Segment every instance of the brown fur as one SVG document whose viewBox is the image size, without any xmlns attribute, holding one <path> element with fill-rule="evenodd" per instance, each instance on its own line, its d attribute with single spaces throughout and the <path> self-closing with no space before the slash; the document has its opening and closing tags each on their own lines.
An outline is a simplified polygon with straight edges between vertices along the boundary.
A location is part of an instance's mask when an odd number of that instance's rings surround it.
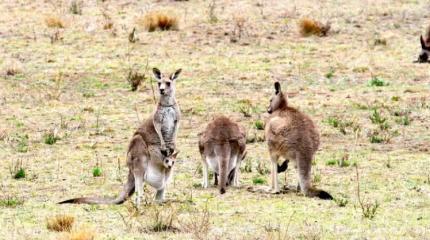
<svg viewBox="0 0 430 240">
<path fill-rule="evenodd" d="M 199 136 L 199 150 L 202 157 L 204 168 L 204 173 L 203 186 L 208 188 L 208 182 L 207 169 L 209 164 L 215 172 L 215 175 L 219 175 L 219 189 L 221 194 L 225 193 L 226 187 L 229 182 L 228 178 L 233 179 L 233 185 L 238 186 L 239 182 L 239 169 L 241 160 L 244 159 L 246 147 L 246 134 L 244 129 L 236 123 L 224 116 L 219 116 L 214 118 L 214 120 L 209 123 L 206 128 Z M 211 165 L 211 163 L 216 164 L 216 166 Z M 237 162 L 231 162 L 235 160 Z"/>
<path fill-rule="evenodd" d="M 311 164 L 315 153 L 318 149 L 320 143 L 319 134 L 312 120 L 306 115 L 294 108 L 288 106 L 287 97 L 281 92 L 279 83 L 275 83 L 276 94 L 272 97 L 268 111 L 270 114 L 265 127 L 265 135 L 271 157 L 272 165 L 272 190 L 278 194 L 279 188 L 277 180 L 278 164 L 278 158 L 284 158 L 287 160 L 295 161 L 298 168 L 299 184 L 302 192 L 309 197 L 318 196 L 322 198 L 330 198 L 328 193 L 315 189 L 310 186 L 311 170 Z"/>
</svg>

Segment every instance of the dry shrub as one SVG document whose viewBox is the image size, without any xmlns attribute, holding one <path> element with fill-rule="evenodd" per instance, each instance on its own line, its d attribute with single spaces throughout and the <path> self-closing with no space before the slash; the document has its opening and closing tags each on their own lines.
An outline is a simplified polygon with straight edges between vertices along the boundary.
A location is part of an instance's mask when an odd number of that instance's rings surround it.
<svg viewBox="0 0 430 240">
<path fill-rule="evenodd" d="M 63 214 L 61 215 L 57 215 L 47 220 L 47 229 L 51 231 L 55 231 L 60 232 L 66 231 L 69 232 L 72 228 L 75 218 L 72 216 Z"/>
<path fill-rule="evenodd" d="M 211 228 L 210 215 L 210 213 L 207 204 L 204 209 L 202 211 L 198 212 L 194 212 L 188 219 L 181 222 L 181 226 L 184 231 L 192 234 L 194 238 L 200 240 L 207 239 L 208 234 Z"/>
<path fill-rule="evenodd" d="M 22 67 L 20 63 L 21 62 L 15 61 L 9 61 L 5 62 L 5 63 L 3 67 L 4 71 L 4 72 L 6 76 L 12 76 L 16 75 L 20 73 L 22 73 Z"/>
<path fill-rule="evenodd" d="M 246 33 L 247 35 L 246 27 L 247 23 L 247 19 L 242 15 L 236 15 L 234 16 L 233 17 L 233 25 L 234 23 L 232 34 L 230 40 L 232 42 L 236 42 L 242 38 Z"/>
<path fill-rule="evenodd" d="M 299 25 L 300 33 L 303 36 L 308 36 L 312 35 L 321 36 L 327 36 L 328 33 L 331 27 L 330 23 L 328 22 L 324 24 L 318 21 L 308 18 L 304 18 L 299 21 Z"/>
<path fill-rule="evenodd" d="M 131 71 L 130 69 L 127 76 L 127 80 L 131 87 L 132 92 L 133 91 L 136 91 L 138 87 L 145 79 L 145 75 L 131 69 Z"/>
<path fill-rule="evenodd" d="M 173 13 L 169 12 L 154 11 L 148 13 L 142 18 L 138 19 L 137 22 L 140 25 L 145 29 L 150 32 L 158 30 L 164 31 L 173 30 L 178 30 L 178 18 Z"/>
<path fill-rule="evenodd" d="M 66 235 L 65 240 L 91 240 L 95 239 L 95 234 L 94 232 L 89 230 L 84 229 L 82 230 L 75 230 Z"/>
<path fill-rule="evenodd" d="M 65 26 L 65 24 L 63 20 L 57 16 L 48 16 L 46 17 L 45 18 L 45 23 L 48 28 L 64 28 Z"/>
</svg>

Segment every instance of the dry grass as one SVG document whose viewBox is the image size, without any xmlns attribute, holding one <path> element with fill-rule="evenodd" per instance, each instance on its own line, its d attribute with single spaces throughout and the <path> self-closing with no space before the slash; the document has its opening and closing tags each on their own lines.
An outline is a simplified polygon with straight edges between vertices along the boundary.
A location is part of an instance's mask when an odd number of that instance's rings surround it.
<svg viewBox="0 0 430 240">
<path fill-rule="evenodd" d="M 60 17 L 51 15 L 52 16 L 46 16 L 44 20 L 45 24 L 48 28 L 65 28 L 65 24 L 63 20 Z"/>
<path fill-rule="evenodd" d="M 49 218 L 47 221 L 47 229 L 51 231 L 62 232 L 66 231 L 67 232 L 71 231 L 72 228 L 75 221 L 75 219 L 73 216 L 62 214 L 63 215 L 59 215 Z"/>
<path fill-rule="evenodd" d="M 316 35 L 317 36 L 327 36 L 328 33 L 331 27 L 330 23 L 328 22 L 324 24 L 318 21 L 308 18 L 304 18 L 299 21 L 299 30 L 301 35 L 304 36 Z"/>
<path fill-rule="evenodd" d="M 22 70 L 22 65 L 20 62 L 13 60 L 15 61 L 6 61 L 3 66 L 3 70 L 5 75 L 8 76 L 14 76 L 20 73 L 22 73 L 23 69 Z"/>
<path fill-rule="evenodd" d="M 85 229 L 81 229 L 83 230 L 74 230 L 67 234 L 64 240 L 91 240 L 95 239 L 96 234 L 93 231 Z"/>
<path fill-rule="evenodd" d="M 136 91 L 140 85 L 144 82 L 145 78 L 145 75 L 143 74 L 141 74 L 137 71 L 133 70 L 129 70 L 127 77 L 127 80 L 131 87 L 132 92 L 133 91 Z"/>
<path fill-rule="evenodd" d="M 0 145 L 0 190 L 5 206 L 0 206 L 1 239 L 59 239 L 70 232 L 52 232 L 47 229 L 45 216 L 66 213 L 77 217 L 71 232 L 82 224 L 96 225 L 96 239 L 184 239 L 197 238 L 182 225 L 183 220 L 193 225 L 206 222 L 200 212 L 207 206 L 210 213 L 210 227 L 206 236 L 213 239 L 266 239 L 267 235 L 279 235 L 297 239 L 319 237 L 325 239 L 425 239 L 429 234 L 430 218 L 426 214 L 430 192 L 428 156 L 430 152 L 428 130 L 430 126 L 429 65 L 412 63 L 420 51 L 419 36 L 426 28 L 425 16 L 428 12 L 428 0 L 405 1 L 384 0 L 384 7 L 362 1 L 346 1 L 340 6 L 338 1 L 216 0 L 215 14 L 218 21 L 211 23 L 208 19 L 208 1 L 96 1 L 85 3 L 82 15 L 71 15 L 68 4 L 56 10 L 44 0 L 35 0 L 24 6 L 21 1 L 0 1 L 0 66 L 10 59 L 22 64 L 22 74 L 5 76 L 6 70 L 0 69 L 0 128 L 7 132 Z M 148 68 L 157 67 L 167 74 L 182 66 L 184 72 L 176 83 L 176 95 L 182 114 L 176 145 L 181 152 L 165 197 L 178 208 L 178 219 L 172 223 L 182 231 L 153 231 L 153 229 L 168 229 L 170 220 L 153 222 L 154 214 L 145 206 L 138 217 L 123 215 L 134 198 L 119 206 L 57 205 L 57 201 L 80 196 L 117 196 L 128 174 L 126 162 L 127 146 L 139 123 L 150 116 L 156 106 L 149 80 L 134 93 L 126 79 L 131 66 L 150 77 L 144 67 L 148 60 Z M 344 202 L 322 201 L 296 194 L 297 172 L 292 162 L 286 173 L 278 175 L 282 185 L 287 184 L 293 190 L 274 195 L 260 191 L 248 192 L 247 187 L 264 190 L 270 186 L 270 157 L 262 128 L 256 121 L 264 121 L 275 78 L 282 81 L 290 103 L 311 117 L 321 133 L 321 145 L 313 163 L 320 179 L 318 186 Z M 235 119 L 248 130 L 247 157 L 241 172 L 241 187 L 235 188 L 221 196 L 212 185 L 206 190 L 201 187 L 202 176 L 196 169 L 201 162 L 197 134 L 216 113 L 223 113 Z M 128 35 L 143 12 L 171 7 L 178 14 L 180 31 L 147 32 L 137 25 L 140 40 L 134 44 L 129 44 Z M 304 15 L 320 21 L 333 20 L 333 28 L 329 38 L 300 37 L 297 22 Z M 367 134 L 386 125 L 373 123 L 369 116 L 376 107 L 389 124 L 390 142 L 371 143 Z M 361 217 L 363 213 L 356 195 L 354 162 L 360 166 L 360 186 L 363 203 L 380 203 L 373 219 Z M 247 20 L 242 41 L 247 44 L 231 44 L 230 37 L 234 27 L 233 16 L 240 14 Z M 40 13 L 54 13 L 65 21 L 66 29 L 47 28 Z M 23 159 L 26 177 L 18 179 L 9 173 L 10 161 Z M 54 128 L 60 129 L 61 140 L 52 145 L 44 144 L 43 133 Z M 102 29 L 105 20 L 100 12 L 104 4 L 119 38 Z M 103 177 L 94 178 L 92 173 L 97 157 L 103 164 Z M 49 44 L 49 34 L 58 29 L 66 41 Z M 410 124 L 402 124 L 397 122 L 406 116 L 393 110 L 410 111 Z M 377 76 L 390 85 L 368 86 L 373 76 Z M 344 163 L 326 164 L 331 159 L 340 160 L 345 152 L 349 154 L 347 167 Z M 155 191 L 145 183 L 145 203 L 154 197 Z M 373 45 L 374 38 L 387 38 L 387 47 Z M 331 116 L 335 116 L 342 122 L 336 127 L 326 121 Z M 280 230 L 264 227 L 270 224 L 280 225 Z M 295 214 L 287 230 L 288 220 L 294 210 Z M 63 72 L 63 77 L 55 78 L 57 72 Z M 304 231 L 315 232 L 305 237 Z M 14 201 L 24 199 L 24 205 Z M 361 130 L 356 134 L 355 123 Z M 294 12 L 286 17 L 286 10 Z M 207 230 L 195 228 L 197 233 Z"/>
<path fill-rule="evenodd" d="M 163 31 L 174 30 L 178 30 L 178 25 L 179 25 L 177 16 L 171 12 L 154 11 L 146 14 L 143 18 L 139 18 L 137 21 L 137 24 L 147 31 L 152 32 L 158 30 Z"/>
</svg>

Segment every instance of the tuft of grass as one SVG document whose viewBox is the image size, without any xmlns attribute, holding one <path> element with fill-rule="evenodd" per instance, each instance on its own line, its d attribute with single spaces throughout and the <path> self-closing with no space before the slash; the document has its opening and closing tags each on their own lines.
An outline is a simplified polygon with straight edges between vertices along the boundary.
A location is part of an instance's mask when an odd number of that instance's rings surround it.
<svg viewBox="0 0 430 240">
<path fill-rule="evenodd" d="M 22 205 L 24 202 L 23 200 L 13 197 L 7 197 L 3 199 L 0 199 L 0 207 L 14 208 L 18 206 L 18 205 Z"/>
<path fill-rule="evenodd" d="M 376 132 L 375 134 L 372 134 L 369 138 L 370 142 L 373 143 L 380 143 L 384 142 L 384 141 L 383 137 L 379 136 Z"/>
<path fill-rule="evenodd" d="M 93 177 L 100 177 L 102 175 L 102 171 L 100 167 L 96 166 L 97 167 L 94 167 L 92 171 Z"/>
<path fill-rule="evenodd" d="M 14 177 L 16 179 L 21 179 L 26 177 L 26 173 L 24 168 L 22 167 L 20 168 L 19 169 L 15 174 Z"/>
<path fill-rule="evenodd" d="M 327 24 L 322 24 L 321 22 L 308 18 L 302 18 L 299 22 L 299 30 L 301 35 L 305 37 L 313 35 L 320 36 L 327 36 L 327 35 L 330 30 L 331 26 L 329 22 L 325 23 Z"/>
<path fill-rule="evenodd" d="M 150 216 L 152 221 L 151 222 L 149 227 L 148 225 L 148 230 L 152 231 L 153 232 L 163 232 L 168 231 L 175 232 L 179 230 L 179 229 L 174 226 L 174 222 L 176 222 L 178 217 L 178 209 L 177 209 L 171 205 L 164 206 L 154 205 L 153 205 L 149 211 Z"/>
<path fill-rule="evenodd" d="M 22 68 L 21 64 L 17 61 L 6 61 L 8 62 L 4 63 L 3 70 L 6 76 L 14 76 L 18 74 L 22 73 Z"/>
<path fill-rule="evenodd" d="M 137 24 L 141 26 L 146 30 L 150 32 L 152 32 L 158 30 L 163 31 L 174 30 L 178 30 L 178 25 L 179 25 L 177 16 L 170 12 L 154 11 L 147 13 L 144 17 L 137 20 Z"/>
<path fill-rule="evenodd" d="M 406 126 L 410 125 L 410 123 L 411 121 L 409 116 L 407 115 L 403 116 L 400 116 L 400 117 L 396 119 L 396 122 L 401 125 Z"/>
<path fill-rule="evenodd" d="M 247 158 L 245 161 L 245 163 L 242 169 L 243 172 L 247 172 L 248 173 L 252 172 L 252 162 L 251 158 Z"/>
<path fill-rule="evenodd" d="M 329 79 L 333 78 L 334 76 L 334 74 L 335 72 L 333 68 L 331 68 L 328 73 L 325 74 L 325 77 Z"/>
<path fill-rule="evenodd" d="M 61 139 L 57 136 L 56 136 L 54 132 L 48 132 L 50 133 L 46 133 L 43 138 L 44 138 L 44 143 L 49 145 L 53 145 L 54 144 L 59 140 Z"/>
<path fill-rule="evenodd" d="M 26 172 L 21 159 L 20 160 L 14 161 L 13 160 L 11 164 L 9 167 L 9 171 L 11 175 L 14 179 L 21 179 L 26 177 Z"/>
<path fill-rule="evenodd" d="M 65 28 L 65 24 L 63 20 L 59 17 L 57 16 L 48 16 L 44 18 L 45 24 L 48 28 Z"/>
<path fill-rule="evenodd" d="M 369 118 L 373 124 L 379 124 L 377 125 L 385 124 L 387 119 L 381 116 L 383 115 L 375 108 L 372 113 L 369 117 Z"/>
<path fill-rule="evenodd" d="M 264 122 L 261 120 L 256 120 L 254 123 L 255 128 L 258 130 L 264 130 Z"/>
<path fill-rule="evenodd" d="M 72 0 L 70 3 L 69 9 L 70 13 L 77 15 L 82 15 L 82 10 L 83 2 L 79 0 Z"/>
<path fill-rule="evenodd" d="M 337 165 L 337 162 L 339 162 L 335 159 L 329 159 L 331 160 L 327 160 L 326 163 L 327 166 L 332 166 Z"/>
<path fill-rule="evenodd" d="M 380 205 L 379 205 L 378 201 L 375 200 L 373 203 L 367 201 L 367 202 L 364 201 L 361 196 L 360 183 L 358 168 L 358 166 L 356 166 L 356 172 L 357 192 L 357 198 L 361 208 L 363 217 L 370 219 L 372 219 L 376 216 L 377 210 L 378 209 Z"/>
<path fill-rule="evenodd" d="M 389 84 L 385 82 L 385 80 L 376 76 L 374 76 L 370 81 L 369 79 L 368 85 L 370 86 L 374 86 L 378 87 L 382 86 L 386 86 Z"/>
<path fill-rule="evenodd" d="M 258 176 L 254 176 L 252 179 L 253 184 L 256 185 L 261 185 L 266 183 L 267 182 L 265 178 L 259 175 Z"/>
<path fill-rule="evenodd" d="M 337 198 L 334 198 L 335 203 L 340 207 L 345 207 L 348 203 L 348 199 L 346 198 L 341 197 Z"/>
<path fill-rule="evenodd" d="M 190 217 L 186 221 L 182 221 L 181 223 L 181 227 L 184 231 L 185 232 L 191 233 L 194 237 L 196 239 L 207 239 L 208 234 L 211 228 L 210 214 L 208 206 L 206 205 L 201 211 L 193 212 Z"/>
<path fill-rule="evenodd" d="M 29 138 L 27 134 L 17 134 L 16 137 L 17 145 L 16 150 L 21 153 L 24 153 L 28 151 L 28 142 Z"/>
<path fill-rule="evenodd" d="M 82 230 L 74 230 L 69 233 L 66 237 L 65 240 L 94 240 L 95 238 L 95 233 L 92 231 L 84 229 L 80 229 Z"/>
<path fill-rule="evenodd" d="M 132 92 L 133 91 L 136 91 L 141 84 L 145 79 L 145 75 L 131 69 L 130 69 L 127 76 L 127 80 L 131 87 Z"/>
<path fill-rule="evenodd" d="M 51 231 L 62 232 L 66 231 L 68 232 L 72 229 L 75 219 L 74 217 L 69 215 L 63 214 L 59 215 L 57 215 L 48 219 L 47 220 L 47 229 Z"/>
</svg>

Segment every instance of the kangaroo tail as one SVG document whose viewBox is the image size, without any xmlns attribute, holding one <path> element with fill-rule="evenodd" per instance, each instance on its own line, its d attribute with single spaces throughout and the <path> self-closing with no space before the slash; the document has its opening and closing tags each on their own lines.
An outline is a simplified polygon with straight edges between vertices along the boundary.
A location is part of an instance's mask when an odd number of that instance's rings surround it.
<svg viewBox="0 0 430 240">
<path fill-rule="evenodd" d="M 333 200 L 333 199 L 332 195 L 327 192 L 323 190 L 317 189 L 312 189 L 311 191 L 310 189 L 310 194 L 308 194 L 312 197 L 317 197 L 323 200 Z"/>
<path fill-rule="evenodd" d="M 229 143 L 225 143 L 219 146 L 219 153 L 217 154 L 219 158 L 219 172 L 220 170 L 219 177 L 219 190 L 222 195 L 226 192 L 226 187 L 228 179 L 228 167 L 230 160 L 231 151 Z"/>
<path fill-rule="evenodd" d="M 289 160 L 285 160 L 280 166 L 278 163 L 277 168 L 277 173 L 281 173 L 287 170 L 288 168 Z"/>
<path fill-rule="evenodd" d="M 114 199 L 103 198 L 97 197 L 86 197 L 70 199 L 63 201 L 62 201 L 57 204 L 111 204 L 121 204 L 125 202 L 134 192 L 135 190 L 135 185 L 134 176 L 130 171 L 129 173 L 127 182 L 124 186 L 122 191 L 118 197 Z"/>
</svg>

